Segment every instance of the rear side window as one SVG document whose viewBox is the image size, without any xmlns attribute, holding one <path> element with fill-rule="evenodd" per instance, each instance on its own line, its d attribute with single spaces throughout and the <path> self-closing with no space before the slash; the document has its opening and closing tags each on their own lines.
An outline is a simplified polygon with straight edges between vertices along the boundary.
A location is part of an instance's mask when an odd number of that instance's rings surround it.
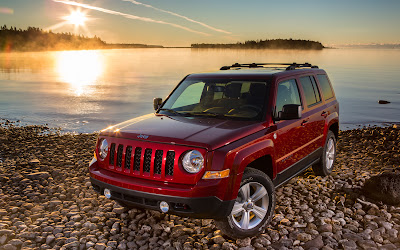
<svg viewBox="0 0 400 250">
<path fill-rule="evenodd" d="M 306 77 L 302 77 L 300 78 L 300 82 L 302 86 L 305 96 L 307 105 L 309 107 L 321 101 L 321 99 L 320 94 L 313 76 L 306 76 Z"/>
<path fill-rule="evenodd" d="M 326 75 L 317 75 L 318 80 L 321 87 L 321 89 L 323 93 L 325 100 L 332 98 L 334 96 L 332 88 Z"/>
</svg>

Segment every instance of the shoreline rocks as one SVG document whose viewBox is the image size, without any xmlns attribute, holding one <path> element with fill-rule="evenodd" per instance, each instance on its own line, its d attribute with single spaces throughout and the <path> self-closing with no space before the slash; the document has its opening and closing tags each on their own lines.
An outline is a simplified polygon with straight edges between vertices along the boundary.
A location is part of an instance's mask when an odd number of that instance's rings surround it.
<svg viewBox="0 0 400 250">
<path fill-rule="evenodd" d="M 274 217 L 265 232 L 256 237 L 237 240 L 226 237 L 216 228 L 213 220 L 191 219 L 144 209 L 124 209 L 115 202 L 104 198 L 92 190 L 87 168 L 92 156 L 97 134 L 62 135 L 43 126 L 5 127 L 0 125 L 0 149 L 3 160 L 0 164 L 0 249 L 194 249 L 354 249 L 400 249 L 400 206 L 387 204 L 370 199 L 363 188 L 372 176 L 384 173 L 398 174 L 400 170 L 400 129 L 396 126 L 384 128 L 366 128 L 339 132 L 338 152 L 334 170 L 331 176 L 317 178 L 310 169 L 276 190 L 277 204 Z"/>
</svg>

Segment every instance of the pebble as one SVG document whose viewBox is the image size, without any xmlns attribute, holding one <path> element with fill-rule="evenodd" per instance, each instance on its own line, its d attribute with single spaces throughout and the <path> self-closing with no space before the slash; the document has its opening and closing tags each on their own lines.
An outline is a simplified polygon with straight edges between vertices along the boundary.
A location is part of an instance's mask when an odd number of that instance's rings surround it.
<svg viewBox="0 0 400 250">
<path fill-rule="evenodd" d="M 87 165 L 92 158 L 97 134 L 65 135 L 48 133 L 43 135 L 47 128 L 36 126 L 19 127 L 15 126 L 5 128 L 0 125 L 0 144 L 2 159 L 0 165 L 0 249 L 126 249 L 274 249 L 368 249 L 372 248 L 387 249 L 400 249 L 400 207 L 376 201 L 363 193 L 362 188 L 370 177 L 382 173 L 400 173 L 400 131 L 398 126 L 383 128 L 361 128 L 356 130 L 340 131 L 336 167 L 331 176 L 321 178 L 315 176 L 310 169 L 277 189 L 277 205 L 274 219 L 259 236 L 241 239 L 232 239 L 225 236 L 217 229 L 212 219 L 191 219 L 143 209 L 127 209 L 99 195 L 92 189 L 88 175 Z"/>
</svg>

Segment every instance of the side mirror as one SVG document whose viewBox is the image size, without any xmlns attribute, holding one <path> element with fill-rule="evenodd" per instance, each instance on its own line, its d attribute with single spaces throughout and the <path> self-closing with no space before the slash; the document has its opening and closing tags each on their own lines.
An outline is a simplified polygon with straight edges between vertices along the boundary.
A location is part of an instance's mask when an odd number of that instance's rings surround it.
<svg viewBox="0 0 400 250">
<path fill-rule="evenodd" d="M 301 105 L 295 104 L 287 104 L 283 106 L 282 111 L 280 111 L 278 112 L 278 116 L 279 120 L 287 120 L 300 119 L 302 115 L 302 109 Z"/>
<path fill-rule="evenodd" d="M 153 101 L 153 106 L 154 110 L 155 110 L 157 111 L 160 107 L 162 103 L 162 98 L 154 98 Z"/>
</svg>

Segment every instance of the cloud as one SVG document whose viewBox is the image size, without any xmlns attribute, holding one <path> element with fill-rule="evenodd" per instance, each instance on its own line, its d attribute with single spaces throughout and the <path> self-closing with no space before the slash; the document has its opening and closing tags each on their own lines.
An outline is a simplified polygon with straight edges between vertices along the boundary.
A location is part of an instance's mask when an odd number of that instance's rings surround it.
<svg viewBox="0 0 400 250">
<path fill-rule="evenodd" d="M 121 0 L 123 1 L 130 2 L 134 4 L 143 6 L 165 13 L 167 13 L 174 16 L 182 18 L 193 23 L 195 23 L 212 30 L 215 31 L 227 34 L 231 34 L 231 32 L 216 28 L 199 21 L 197 21 L 182 15 L 169 11 L 157 8 L 151 5 L 138 2 L 134 0 Z"/>
<path fill-rule="evenodd" d="M 151 18 L 143 17 L 138 16 L 124 13 L 107 9 L 86 4 L 84 4 L 72 1 L 64 0 L 54 0 L 52 1 L 72 6 L 76 6 L 97 11 L 107 13 L 109 14 L 122 16 L 129 19 L 138 20 L 142 21 L 147 22 L 162 24 L 168 25 L 181 29 L 194 33 L 200 34 L 202 35 L 209 36 L 209 34 L 191 29 L 187 27 L 178 24 L 156 20 Z"/>
<path fill-rule="evenodd" d="M 5 14 L 13 14 L 14 12 L 14 10 L 10 8 L 0 7 L 0 13 Z"/>
</svg>

